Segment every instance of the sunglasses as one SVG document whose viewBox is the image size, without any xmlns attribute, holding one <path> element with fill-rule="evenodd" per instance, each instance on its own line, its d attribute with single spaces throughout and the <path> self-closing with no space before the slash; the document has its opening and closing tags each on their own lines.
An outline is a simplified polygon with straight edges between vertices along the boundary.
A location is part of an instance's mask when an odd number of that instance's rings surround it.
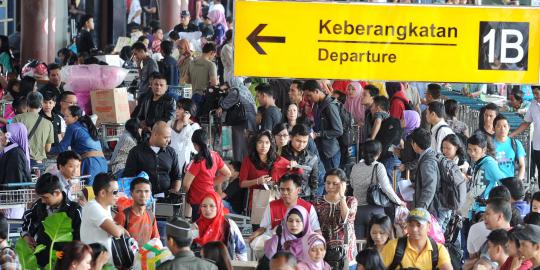
<svg viewBox="0 0 540 270">
<path fill-rule="evenodd" d="M 111 193 L 116 196 L 117 194 L 118 196 L 119 191 L 120 190 L 113 190 Z"/>
</svg>

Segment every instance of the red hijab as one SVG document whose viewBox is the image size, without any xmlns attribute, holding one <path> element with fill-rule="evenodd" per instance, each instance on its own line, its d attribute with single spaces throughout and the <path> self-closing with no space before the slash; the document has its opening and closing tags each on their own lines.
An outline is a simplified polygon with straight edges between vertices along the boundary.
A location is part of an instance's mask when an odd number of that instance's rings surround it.
<svg viewBox="0 0 540 270">
<path fill-rule="evenodd" d="M 215 202 L 216 206 L 216 216 L 212 219 L 208 219 L 202 215 L 202 210 L 199 210 L 200 216 L 196 223 L 198 227 L 199 231 L 199 237 L 193 241 L 201 246 L 209 242 L 216 241 L 222 241 L 225 237 L 225 222 L 226 224 L 225 215 L 229 212 L 224 208 L 222 200 L 219 194 L 217 194 L 214 190 L 205 196 L 203 200 L 207 198 L 211 198 Z"/>
</svg>

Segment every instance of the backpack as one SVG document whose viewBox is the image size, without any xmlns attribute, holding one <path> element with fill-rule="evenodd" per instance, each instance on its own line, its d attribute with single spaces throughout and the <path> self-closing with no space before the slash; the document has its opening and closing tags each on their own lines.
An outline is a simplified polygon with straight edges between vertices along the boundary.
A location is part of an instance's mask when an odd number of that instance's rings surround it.
<svg viewBox="0 0 540 270">
<path fill-rule="evenodd" d="M 402 237 L 398 239 L 397 244 L 392 262 L 388 268 L 386 269 L 391 270 L 395 270 L 399 265 L 400 269 L 405 269 L 401 266 L 401 262 L 404 256 L 405 250 L 407 243 L 407 237 Z M 432 261 L 432 269 L 437 269 L 437 266 L 439 257 L 439 253 L 437 244 L 432 238 L 428 238 L 433 248 L 431 253 Z M 406 268 L 409 269 L 415 269 L 413 268 Z M 421 269 L 424 270 L 426 269 Z"/>
<path fill-rule="evenodd" d="M 457 210 L 461 208 L 465 202 L 467 190 L 466 182 L 457 164 L 447 158 L 441 154 L 437 154 L 437 159 L 440 179 L 437 190 L 439 191 L 437 197 L 441 206 L 450 210 Z"/>
<path fill-rule="evenodd" d="M 131 211 L 132 207 L 128 207 L 124 209 L 123 212 L 125 216 L 124 228 L 127 230 L 128 228 L 129 221 L 131 213 Z M 152 228 L 156 219 L 154 215 L 152 212 L 147 210 L 146 212 L 147 212 L 152 223 L 151 222 Z"/>
<path fill-rule="evenodd" d="M 357 142 L 356 132 L 355 132 L 353 124 L 354 124 L 354 120 L 351 113 L 346 110 L 342 103 L 336 100 L 333 101 L 337 104 L 340 118 L 342 122 L 343 129 L 343 133 L 338 139 L 341 147 L 347 147 L 353 145 Z"/>
<path fill-rule="evenodd" d="M 392 154 L 388 150 L 391 145 L 399 145 L 402 135 L 403 131 L 400 120 L 392 117 L 388 117 L 388 118 L 382 121 L 381 126 L 377 135 L 375 139 L 381 143 L 382 147 L 382 152 L 380 158 L 381 161 L 386 158 Z"/>
<path fill-rule="evenodd" d="M 405 110 L 415 110 L 413 105 L 411 101 L 409 99 L 408 103 L 407 100 L 401 97 L 395 96 L 393 96 L 392 99 L 394 99 L 394 98 L 399 100 L 404 104 Z"/>
<path fill-rule="evenodd" d="M 447 239 L 444 245 L 447 249 L 450 257 L 453 269 L 461 269 L 462 267 L 463 255 L 463 251 L 460 247 L 459 240 L 458 242 L 458 237 L 460 233 L 463 226 L 463 218 L 455 213 L 451 218 L 447 226 L 445 234 L 445 239 Z"/>
<path fill-rule="evenodd" d="M 135 256 L 138 252 L 138 246 L 137 241 L 133 238 L 128 237 L 124 235 L 122 235 L 118 238 L 113 237 L 111 243 L 111 252 L 113 260 L 114 265 L 118 268 L 125 269 L 130 269 L 133 267 L 135 260 Z"/>
</svg>

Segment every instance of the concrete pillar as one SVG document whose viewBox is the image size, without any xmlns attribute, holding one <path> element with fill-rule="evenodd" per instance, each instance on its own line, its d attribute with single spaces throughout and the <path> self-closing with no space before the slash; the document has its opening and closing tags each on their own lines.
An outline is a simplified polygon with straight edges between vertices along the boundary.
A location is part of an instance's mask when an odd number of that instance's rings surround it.
<svg viewBox="0 0 540 270">
<path fill-rule="evenodd" d="M 56 46 L 55 42 L 56 36 L 56 18 L 56 0 L 48 0 L 48 57 L 46 62 L 47 64 L 52 63 L 54 62 L 56 55 Z"/>
<path fill-rule="evenodd" d="M 42 61 L 47 61 L 48 57 L 48 38 L 47 33 L 49 29 L 48 22 L 48 0 L 26 0 L 20 1 L 21 7 L 21 62 L 23 66 L 26 63 L 28 59 L 36 59 Z"/>
<path fill-rule="evenodd" d="M 162 28 L 164 33 L 166 33 L 173 29 L 180 21 L 180 10 L 181 0 L 169 0 L 167 1 L 159 1 L 159 8 L 160 24 Z"/>
</svg>

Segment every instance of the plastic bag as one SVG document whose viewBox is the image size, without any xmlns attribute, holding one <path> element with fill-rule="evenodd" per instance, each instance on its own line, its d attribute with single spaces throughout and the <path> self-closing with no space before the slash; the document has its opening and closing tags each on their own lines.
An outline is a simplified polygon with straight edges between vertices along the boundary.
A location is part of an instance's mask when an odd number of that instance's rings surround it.
<svg viewBox="0 0 540 270">
<path fill-rule="evenodd" d="M 152 239 L 140 248 L 135 260 L 134 269 L 149 270 L 153 270 L 155 269 L 164 262 L 169 260 L 174 259 L 174 257 L 169 249 L 163 246 L 162 242 L 158 238 Z"/>
<path fill-rule="evenodd" d="M 428 236 L 430 237 L 438 243 L 443 244 L 445 243 L 445 240 L 444 233 L 437 220 L 434 216 L 430 214 L 430 227 L 428 231 Z"/>
<path fill-rule="evenodd" d="M 92 64 L 93 65 L 75 65 L 62 68 L 62 77 L 65 81 L 64 90 L 74 92 L 78 99 L 78 103 L 87 113 L 91 112 L 90 93 L 92 90 L 107 89 L 113 89 L 122 83 L 128 72 L 127 70 L 120 67 L 109 66 Z"/>
</svg>

